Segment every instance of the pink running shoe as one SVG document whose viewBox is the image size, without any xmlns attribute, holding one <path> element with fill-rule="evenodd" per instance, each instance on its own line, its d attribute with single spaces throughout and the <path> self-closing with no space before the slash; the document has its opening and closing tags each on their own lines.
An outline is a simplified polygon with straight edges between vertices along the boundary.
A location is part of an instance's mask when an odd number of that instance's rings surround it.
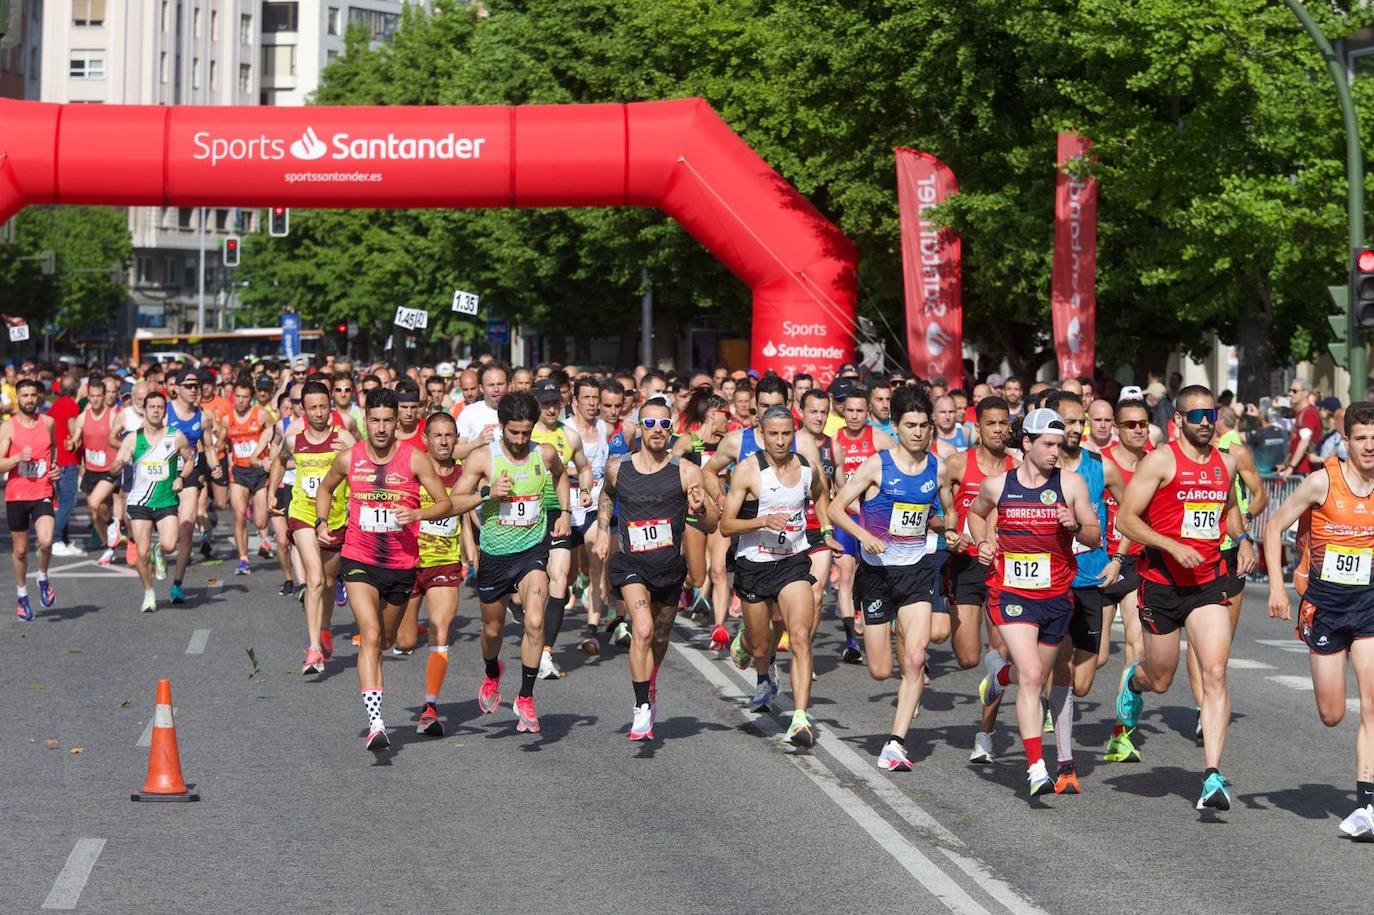
<svg viewBox="0 0 1374 915">
<path fill-rule="evenodd" d="M 513 703 L 513 710 L 518 715 L 517 732 L 528 731 L 532 733 L 539 733 L 540 727 L 533 697 L 518 696 Z"/>
<path fill-rule="evenodd" d="M 305 659 L 301 671 L 302 675 L 310 673 L 323 674 L 325 667 L 325 659 L 320 649 L 308 648 L 305 651 Z"/>
<path fill-rule="evenodd" d="M 504 670 L 504 661 L 498 661 L 498 674 L 496 678 L 484 677 L 477 698 L 480 711 L 484 714 L 492 714 L 500 704 L 500 677 Z"/>
</svg>

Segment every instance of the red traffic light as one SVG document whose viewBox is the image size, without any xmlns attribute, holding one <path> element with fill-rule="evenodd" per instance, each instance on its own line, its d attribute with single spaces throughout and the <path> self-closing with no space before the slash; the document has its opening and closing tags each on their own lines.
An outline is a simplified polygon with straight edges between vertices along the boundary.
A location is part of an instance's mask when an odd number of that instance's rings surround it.
<svg viewBox="0 0 1374 915">
<path fill-rule="evenodd" d="M 282 216 L 285 212 L 285 207 L 273 207 L 273 214 L 277 216 Z"/>
<path fill-rule="evenodd" d="M 342 335 L 346 335 L 348 330 L 348 324 L 345 322 L 341 322 L 337 324 L 335 329 L 337 334 Z"/>
<path fill-rule="evenodd" d="M 238 250 L 238 240 L 233 237 L 226 239 L 225 246 L 228 251 L 232 252 Z"/>
<path fill-rule="evenodd" d="M 1361 273 L 1374 273 L 1374 250 L 1370 250 L 1366 249 L 1359 252 L 1356 259 L 1356 269 Z"/>
</svg>

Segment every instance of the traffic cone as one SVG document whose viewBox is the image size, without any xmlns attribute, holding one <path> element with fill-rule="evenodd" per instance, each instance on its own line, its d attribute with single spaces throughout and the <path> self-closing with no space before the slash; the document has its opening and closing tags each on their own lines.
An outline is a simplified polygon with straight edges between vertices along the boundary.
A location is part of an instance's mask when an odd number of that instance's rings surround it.
<svg viewBox="0 0 1374 915">
<path fill-rule="evenodd" d="M 185 783 L 182 775 L 173 716 L 170 681 L 161 678 L 156 685 L 156 706 L 151 738 L 147 776 L 141 791 L 131 794 L 131 801 L 199 801 L 199 794 Z"/>
</svg>

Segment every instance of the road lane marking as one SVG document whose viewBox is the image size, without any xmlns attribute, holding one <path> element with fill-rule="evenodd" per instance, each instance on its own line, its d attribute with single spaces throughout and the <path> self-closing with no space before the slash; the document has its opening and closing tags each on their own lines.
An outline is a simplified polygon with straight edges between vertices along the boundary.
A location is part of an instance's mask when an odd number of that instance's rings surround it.
<svg viewBox="0 0 1374 915">
<path fill-rule="evenodd" d="M 1228 661 L 1228 667 L 1232 669 L 1271 670 L 1276 669 L 1275 666 L 1262 662 L 1238 658 L 1230 658 Z"/>
<path fill-rule="evenodd" d="M 185 653 L 191 655 L 198 655 L 204 653 L 210 634 L 210 629 L 197 629 L 192 634 Z"/>
<path fill-rule="evenodd" d="M 1276 675 L 1265 678 L 1270 681 L 1290 689 L 1305 691 L 1312 691 L 1314 688 L 1310 677 L 1297 676 L 1293 675 Z"/>
<path fill-rule="evenodd" d="M 1256 644 L 1274 648 L 1290 653 L 1307 654 L 1309 650 L 1305 644 L 1295 639 L 1284 639 L 1280 640 L 1268 639 L 1255 639 Z"/>
<path fill-rule="evenodd" d="M 930 840 L 949 860 L 1010 912 L 1040 915 L 1046 914 L 1012 887 L 996 876 L 986 865 L 964 853 L 968 846 L 918 805 L 870 763 L 836 737 L 820 729 L 816 742 L 846 770 L 843 776 L 816 756 L 786 755 L 808 777 L 821 784 L 802 760 L 823 768 L 840 784 L 857 778 L 920 835 Z M 821 788 L 933 895 L 955 912 L 987 911 L 857 795 L 841 791 L 827 780 Z M 752 671 L 737 672 L 731 664 L 716 665 L 692 645 L 670 643 L 699 673 L 731 697 L 747 701 Z M 759 715 L 753 719 L 771 738 L 781 733 L 783 728 L 771 716 Z M 853 805 L 860 806 L 889 830 L 886 834 L 855 814 Z M 677 626 L 692 635 L 699 635 L 703 629 L 681 620 Z M 853 799 L 851 803 L 841 803 L 836 794 Z M 781 694 L 773 702 L 781 709 Z M 957 893 L 951 895 L 945 887 L 952 886 Z M 739 686 L 727 675 L 735 673 Z M 927 869 L 919 873 L 922 861 Z"/>
<path fill-rule="evenodd" d="M 42 909 L 63 910 L 75 909 L 92 870 L 107 840 L 98 838 L 82 838 L 77 841 L 64 866 L 58 875 L 49 894 L 42 905 Z"/>
</svg>

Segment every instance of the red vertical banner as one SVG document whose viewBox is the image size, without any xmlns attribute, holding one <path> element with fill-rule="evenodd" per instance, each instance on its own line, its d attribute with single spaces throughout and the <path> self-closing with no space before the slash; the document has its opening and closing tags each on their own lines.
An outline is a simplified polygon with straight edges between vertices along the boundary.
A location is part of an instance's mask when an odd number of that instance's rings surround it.
<svg viewBox="0 0 1374 915">
<path fill-rule="evenodd" d="M 927 380 L 942 376 L 951 387 L 962 387 L 962 350 L 961 241 L 953 231 L 936 227 L 930 220 L 930 211 L 958 191 L 953 173 L 938 158 L 916 150 L 895 148 L 905 297 L 907 346 L 912 373 Z"/>
<path fill-rule="evenodd" d="M 1060 379 L 1093 374 L 1095 363 L 1097 214 L 1097 180 L 1090 176 L 1074 177 L 1065 168 L 1066 164 L 1087 158 L 1091 141 L 1073 134 L 1060 133 L 1058 137 L 1054 246 L 1052 270 L 1052 323 Z"/>
</svg>

